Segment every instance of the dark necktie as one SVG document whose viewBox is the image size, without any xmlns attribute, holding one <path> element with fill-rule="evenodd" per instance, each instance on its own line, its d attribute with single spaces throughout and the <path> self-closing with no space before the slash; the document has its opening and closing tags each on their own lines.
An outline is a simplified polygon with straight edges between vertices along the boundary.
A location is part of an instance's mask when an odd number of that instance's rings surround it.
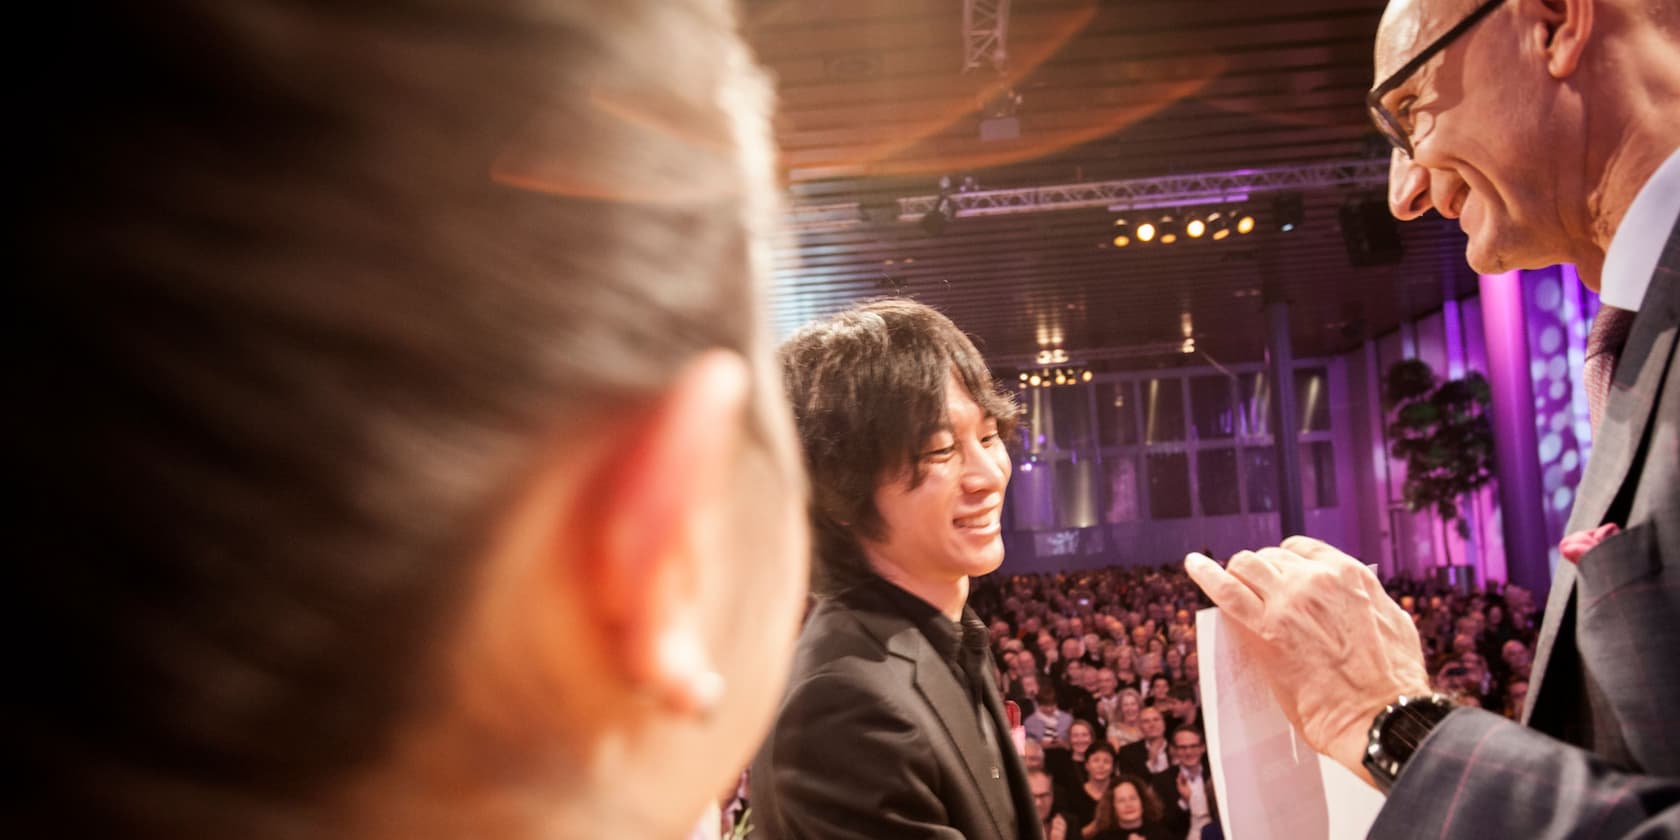
<svg viewBox="0 0 1680 840">
<path fill-rule="evenodd" d="M 1606 305 L 1602 305 L 1588 333 L 1583 368 L 1583 383 L 1588 397 L 1591 428 L 1596 435 L 1610 392 L 1616 364 L 1635 318 L 1636 312 Z"/>
</svg>

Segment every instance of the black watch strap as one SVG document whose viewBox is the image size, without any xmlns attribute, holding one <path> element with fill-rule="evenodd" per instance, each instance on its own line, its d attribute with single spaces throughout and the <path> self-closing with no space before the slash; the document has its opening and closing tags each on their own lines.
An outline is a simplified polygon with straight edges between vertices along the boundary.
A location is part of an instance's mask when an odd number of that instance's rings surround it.
<svg viewBox="0 0 1680 840">
<path fill-rule="evenodd" d="M 1368 744 L 1362 763 L 1382 790 L 1386 794 L 1425 738 L 1455 707 L 1448 696 L 1437 694 L 1401 697 L 1375 717 L 1369 733 Z"/>
</svg>

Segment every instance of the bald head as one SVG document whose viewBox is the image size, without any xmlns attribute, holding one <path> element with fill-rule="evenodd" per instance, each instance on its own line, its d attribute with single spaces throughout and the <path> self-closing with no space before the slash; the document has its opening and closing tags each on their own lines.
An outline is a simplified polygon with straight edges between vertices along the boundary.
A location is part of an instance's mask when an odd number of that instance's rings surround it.
<svg viewBox="0 0 1680 840">
<path fill-rule="evenodd" d="M 1680 139 L 1680 35 L 1673 23 L 1678 3 L 1660 0 L 1392 0 L 1381 18 L 1373 52 L 1374 85 L 1380 96 L 1374 118 L 1398 148 L 1392 158 L 1389 191 L 1390 211 L 1403 221 L 1418 218 L 1432 209 L 1458 222 L 1468 238 L 1466 260 L 1483 274 L 1571 262 L 1589 287 L 1597 289 L 1605 251 L 1634 195 Z"/>
</svg>

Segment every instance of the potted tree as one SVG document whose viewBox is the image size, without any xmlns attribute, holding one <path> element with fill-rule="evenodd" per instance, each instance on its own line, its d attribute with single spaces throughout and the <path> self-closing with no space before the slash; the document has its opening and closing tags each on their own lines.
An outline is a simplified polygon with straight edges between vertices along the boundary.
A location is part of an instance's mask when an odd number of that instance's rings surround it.
<svg viewBox="0 0 1680 840">
<path fill-rule="evenodd" d="M 1406 463 L 1406 475 L 1402 491 L 1406 505 L 1413 512 L 1433 510 L 1445 527 L 1453 527 L 1462 538 L 1469 539 L 1469 527 L 1461 506 L 1465 496 L 1488 484 L 1493 478 L 1494 450 L 1489 412 L 1491 394 L 1487 379 L 1473 371 L 1461 379 L 1441 381 L 1426 362 L 1409 358 L 1392 365 L 1385 379 L 1385 400 L 1393 416 L 1388 428 L 1392 456 Z M 1450 540 L 1444 540 L 1448 564 L 1452 564 Z"/>
</svg>

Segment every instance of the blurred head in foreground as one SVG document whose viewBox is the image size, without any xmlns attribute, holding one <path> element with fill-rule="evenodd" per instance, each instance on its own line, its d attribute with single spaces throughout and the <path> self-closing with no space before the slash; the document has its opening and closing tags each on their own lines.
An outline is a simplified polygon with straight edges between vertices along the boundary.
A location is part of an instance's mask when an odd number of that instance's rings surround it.
<svg viewBox="0 0 1680 840">
<path fill-rule="evenodd" d="M 5 728 L 25 754 L 28 782 L 6 836 L 240 837 L 679 836 L 750 756 L 784 682 L 807 571 L 803 483 L 761 316 L 767 225 L 775 214 L 767 123 L 768 93 L 722 0 L 577 2 L 217 3 L 115 3 L 55 24 L 78 48 L 44 60 L 31 95 L 20 264 L 12 275 L 26 412 L 11 412 L 13 484 L 26 489 L 13 554 L 27 566 L 19 600 L 32 642 L 21 650 Z"/>
</svg>

